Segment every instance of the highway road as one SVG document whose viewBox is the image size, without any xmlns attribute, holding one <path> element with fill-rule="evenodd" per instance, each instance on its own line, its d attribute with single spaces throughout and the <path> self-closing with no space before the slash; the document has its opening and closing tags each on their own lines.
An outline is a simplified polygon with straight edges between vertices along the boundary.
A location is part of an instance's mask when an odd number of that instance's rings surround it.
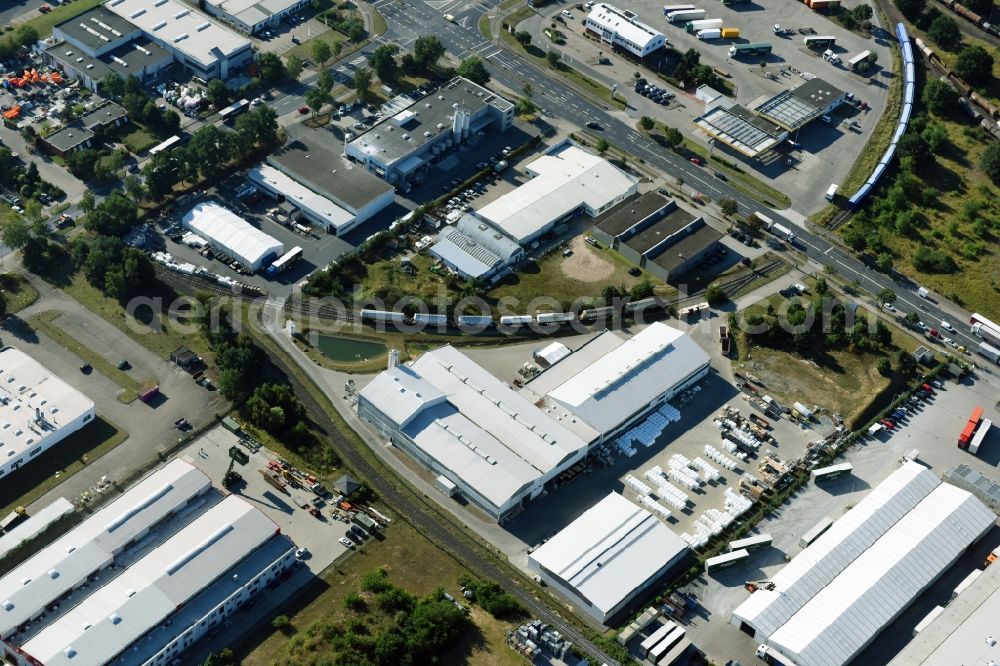
<svg viewBox="0 0 1000 666">
<path fill-rule="evenodd" d="M 478 55 L 488 63 L 494 79 L 513 91 L 520 91 L 527 82 L 542 95 L 542 99 L 536 99 L 549 115 L 558 115 L 582 127 L 590 120 L 598 120 L 606 140 L 640 158 L 664 173 L 683 179 L 685 188 L 705 194 L 717 201 L 722 198 L 733 198 L 744 213 L 763 209 L 760 204 L 713 177 L 711 172 L 661 147 L 612 114 L 605 105 L 582 94 L 545 69 L 523 59 L 500 42 L 484 40 L 476 25 L 481 15 L 495 10 L 496 1 L 470 3 L 465 0 L 379 0 L 373 4 L 386 18 L 389 31 L 381 38 L 406 47 L 420 35 L 436 34 L 449 52 L 459 58 Z M 826 238 L 788 220 L 778 211 L 766 211 L 767 216 L 796 230 L 796 248 L 818 267 L 825 266 L 850 281 L 856 280 L 873 295 L 887 288 L 898 294 L 897 306 L 902 313 L 917 312 L 928 326 L 934 327 L 944 320 L 951 322 L 959 331 L 953 336 L 959 344 L 971 350 L 981 342 L 969 332 L 970 313 L 939 295 L 932 294 L 930 300 L 917 296 L 919 285 L 904 277 L 893 277 L 868 268 L 862 261 Z M 444 20 L 444 13 L 453 14 L 455 22 Z"/>
</svg>

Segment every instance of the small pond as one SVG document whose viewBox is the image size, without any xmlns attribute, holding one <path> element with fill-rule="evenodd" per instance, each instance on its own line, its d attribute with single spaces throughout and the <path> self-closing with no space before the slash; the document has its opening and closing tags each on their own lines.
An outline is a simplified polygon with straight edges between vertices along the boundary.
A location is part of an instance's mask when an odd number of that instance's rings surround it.
<svg viewBox="0 0 1000 666">
<path fill-rule="evenodd" d="M 339 363 L 361 363 L 380 358 L 388 352 L 385 345 L 381 343 L 320 335 L 316 345 L 320 352 L 332 361 Z"/>
</svg>

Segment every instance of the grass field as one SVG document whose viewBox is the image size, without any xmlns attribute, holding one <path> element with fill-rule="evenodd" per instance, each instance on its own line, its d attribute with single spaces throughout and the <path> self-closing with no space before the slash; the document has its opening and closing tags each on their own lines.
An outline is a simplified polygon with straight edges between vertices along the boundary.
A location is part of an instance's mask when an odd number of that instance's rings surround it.
<svg viewBox="0 0 1000 666">
<path fill-rule="evenodd" d="M 381 534 L 382 540 L 370 540 L 355 553 L 331 568 L 312 588 L 298 597 L 306 600 L 292 608 L 281 611 L 290 617 L 294 633 L 291 637 L 275 631 L 256 645 L 234 646 L 243 666 L 318 664 L 333 663 L 334 654 L 322 634 L 331 625 L 344 623 L 353 615 L 344 608 L 344 597 L 358 590 L 362 576 L 380 567 L 385 568 L 391 582 L 416 595 L 425 595 L 440 586 L 460 598 L 457 581 L 461 576 L 469 573 L 461 563 L 434 545 L 404 521 L 397 520 Z M 442 656 L 441 664 L 472 664 L 488 666 L 522 666 L 525 662 L 504 644 L 504 635 L 513 625 L 496 620 L 475 607 L 471 613 L 480 635 L 472 634 L 451 653 Z"/>
<path fill-rule="evenodd" d="M 492 40 L 492 32 L 490 22 L 490 17 L 488 14 L 484 14 L 478 21 L 478 30 L 485 40 L 490 41 Z"/>
<path fill-rule="evenodd" d="M 56 320 L 60 317 L 60 312 L 48 311 L 27 319 L 27 323 L 36 330 L 41 332 L 58 344 L 73 353 L 86 363 L 91 365 L 93 370 L 100 373 L 120 386 L 121 390 L 117 393 L 117 400 L 127 404 L 137 399 L 139 391 L 155 385 L 157 381 L 153 378 L 136 379 L 124 371 L 119 369 L 112 363 L 75 339 L 60 327 Z"/>
<path fill-rule="evenodd" d="M 336 60 L 343 57 L 354 50 L 351 43 L 344 34 L 331 29 L 301 43 L 292 48 L 285 56 L 295 55 L 305 60 L 312 60 L 312 51 L 313 45 L 318 41 L 322 41 L 327 43 L 332 48 L 335 43 L 341 43 L 343 50 L 339 56 L 331 57 L 331 61 Z M 314 63 L 318 68 L 322 63 Z"/>
<path fill-rule="evenodd" d="M 142 153 L 146 151 L 159 143 L 159 140 L 144 128 L 135 125 L 133 130 L 123 138 L 123 142 L 130 152 L 134 154 Z"/>
<path fill-rule="evenodd" d="M 0 291 L 6 302 L 5 312 L 9 314 L 16 313 L 35 302 L 38 297 L 38 292 L 23 276 L 13 273 L 2 273 L 0 277 Z"/>
<path fill-rule="evenodd" d="M 387 23 L 383 15 L 379 11 L 372 9 L 372 17 L 370 29 L 371 36 L 376 37 L 384 34 L 387 30 Z"/>
<path fill-rule="evenodd" d="M 74 474 L 114 449 L 128 437 L 128 433 L 120 430 L 112 423 L 98 416 L 93 422 L 78 432 L 74 433 L 4 480 L 0 487 L 0 515 L 5 515 L 14 507 L 20 505 L 27 506 Z"/>
</svg>

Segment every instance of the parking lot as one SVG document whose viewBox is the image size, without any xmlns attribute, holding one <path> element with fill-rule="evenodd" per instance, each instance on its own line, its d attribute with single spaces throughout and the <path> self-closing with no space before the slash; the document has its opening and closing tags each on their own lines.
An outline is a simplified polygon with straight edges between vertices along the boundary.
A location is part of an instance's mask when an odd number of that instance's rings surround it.
<svg viewBox="0 0 1000 666">
<path fill-rule="evenodd" d="M 744 581 L 766 580 L 801 550 L 800 537 L 823 517 L 838 518 L 897 468 L 903 456 L 915 449 L 919 450 L 919 461 L 940 476 L 950 466 L 964 463 L 994 480 L 1000 480 L 1000 435 L 995 428 L 976 456 L 957 448 L 956 440 L 973 407 L 983 406 L 983 418 L 1000 419 L 994 388 L 985 381 L 968 378 L 959 383 L 945 382 L 932 398 L 903 419 L 892 433 L 865 440 L 846 454 L 842 460 L 853 464 L 853 474 L 820 484 L 810 483 L 773 515 L 760 523 L 754 532 L 771 534 L 774 540 L 772 548 L 755 551 L 748 563 L 731 567 L 711 576 L 704 576 L 691 588 L 706 612 L 688 619 L 688 634 L 696 644 L 711 647 L 709 657 L 719 663 L 733 658 L 752 664 L 756 641 L 728 623 L 731 612 L 749 596 L 743 586 Z M 908 640 L 914 627 L 935 605 L 947 600 L 952 589 L 974 568 L 981 565 L 985 555 L 1000 542 L 1000 530 L 995 529 L 961 559 L 863 653 L 855 663 L 886 663 Z"/>
<path fill-rule="evenodd" d="M 814 75 L 865 102 L 869 108 L 864 111 L 849 105 L 842 106 L 829 125 L 816 120 L 791 137 L 799 148 L 784 144 L 772 153 L 756 160 L 748 160 L 716 142 L 713 150 L 732 161 L 736 161 L 790 196 L 795 210 L 805 215 L 825 205 L 823 195 L 832 182 L 840 182 L 854 162 L 843 155 L 855 156 L 863 150 L 886 103 L 888 86 L 894 75 L 891 71 L 893 36 L 875 26 L 873 38 L 850 32 L 800 3 L 765 5 L 755 3 L 707 5 L 706 18 L 722 18 L 725 27 L 740 28 L 740 38 L 703 41 L 684 31 L 683 23 L 669 24 L 660 4 L 642 0 L 627 7 L 642 21 L 665 34 L 669 46 L 681 52 L 693 48 L 700 54 L 701 62 L 719 70 L 734 88 L 736 101 L 747 106 L 804 83 L 803 75 Z M 659 84 L 677 94 L 666 106 L 632 92 L 633 73 L 637 71 L 654 83 L 655 73 L 611 52 L 610 45 L 586 38 L 582 21 L 587 14 L 570 3 L 559 3 L 544 11 L 544 18 L 528 20 L 518 28 L 531 25 L 548 27 L 555 20 L 567 43 L 557 47 L 566 62 L 584 64 L 599 75 L 619 83 L 619 92 L 629 103 L 628 115 L 635 120 L 647 115 L 690 134 L 692 120 L 704 112 L 704 103 L 660 80 Z M 822 59 L 822 49 L 816 52 L 805 47 L 803 30 L 836 37 L 838 43 L 832 49 L 843 61 L 836 66 Z M 767 57 L 730 58 L 729 46 L 755 42 L 771 43 L 774 51 Z M 877 61 L 864 76 L 850 72 L 843 63 L 865 49 L 877 54 Z M 775 23 L 793 32 L 779 37 L 773 31 Z M 693 136 L 705 145 L 708 136 L 699 131 Z M 541 36 L 540 47 L 547 48 L 549 39 Z M 858 122 L 856 130 L 847 127 L 851 119 Z M 568 9 L 574 18 L 565 18 L 560 12 Z"/>
</svg>

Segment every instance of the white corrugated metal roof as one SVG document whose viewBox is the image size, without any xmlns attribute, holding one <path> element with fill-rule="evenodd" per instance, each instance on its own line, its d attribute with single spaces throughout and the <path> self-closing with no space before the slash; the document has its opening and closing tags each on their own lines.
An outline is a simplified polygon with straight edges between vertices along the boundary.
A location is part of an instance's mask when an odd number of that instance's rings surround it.
<svg viewBox="0 0 1000 666">
<path fill-rule="evenodd" d="M 501 263 L 501 259 L 490 250 L 456 228 L 448 228 L 439 233 L 439 240 L 429 249 L 430 253 L 456 269 L 463 276 L 477 278 L 487 273 Z"/>
<path fill-rule="evenodd" d="M 4 347 L 0 352 L 0 460 L 6 462 L 42 445 L 45 441 L 67 425 L 73 423 L 88 413 L 94 414 L 94 403 L 82 393 L 48 370 L 33 358 L 13 347 Z M 44 425 L 40 426 L 36 421 L 40 412 Z M 63 432 L 58 436 L 63 437 L 69 433 Z M 78 421 L 77 428 L 83 423 Z"/>
<path fill-rule="evenodd" d="M 190 464 L 179 460 L 175 460 L 138 483 L 120 497 L 43 550 L 0 578 L 0 637 L 9 637 L 13 630 L 64 594 L 85 582 L 90 574 L 107 566 L 124 546 L 193 498 L 207 491 L 211 484 L 207 476 Z"/>
<path fill-rule="evenodd" d="M 764 635 L 771 635 L 878 539 L 941 483 L 936 475 L 918 463 L 911 462 L 903 465 L 875 488 L 852 509 L 839 519 L 820 537 L 770 579 L 776 585 L 773 591 L 759 589 L 734 611 L 733 616 L 746 623 Z"/>
<path fill-rule="evenodd" d="M 197 205 L 182 217 L 182 223 L 193 231 L 217 244 L 248 268 L 255 270 L 260 267 L 261 262 L 269 253 L 279 257 L 284 251 L 283 244 L 252 225 L 226 208 L 213 202 L 205 202 Z"/>
<path fill-rule="evenodd" d="M 48 666 L 69 666 L 73 664 L 103 664 L 109 661 L 264 543 L 274 537 L 277 531 L 274 523 L 258 509 L 239 497 L 231 495 L 197 518 L 125 571 L 105 584 L 22 646 L 23 650 Z M 71 658 L 66 655 L 69 648 L 76 654 Z"/>
<path fill-rule="evenodd" d="M 588 443 L 575 435 L 469 358 L 449 345 L 424 354 L 411 364 L 383 372 L 361 392 L 361 396 L 389 417 L 424 451 L 497 506 L 502 507 L 525 486 L 582 456 Z"/>
<path fill-rule="evenodd" d="M 528 556 L 532 561 L 558 577 L 603 613 L 611 611 L 623 600 L 686 550 L 686 543 L 647 510 L 634 504 L 617 493 L 610 493 Z"/>
<path fill-rule="evenodd" d="M 75 510 L 73 504 L 64 498 L 60 497 L 56 500 L 31 516 L 21 524 L 0 536 L 0 559 L 22 542 L 31 539 L 56 520 L 67 514 L 71 513 Z"/>
<path fill-rule="evenodd" d="M 570 350 L 563 344 L 559 342 L 553 342 L 548 345 L 536 353 L 538 357 L 545 360 L 549 365 L 553 365 L 571 354 Z"/>
<path fill-rule="evenodd" d="M 538 235 L 559 219 L 583 205 L 595 212 L 600 211 L 635 190 L 637 182 L 607 161 L 572 145 L 568 145 L 554 152 L 540 157 L 527 166 L 526 171 L 534 176 L 531 180 L 478 210 L 477 215 L 491 223 L 519 243 L 523 243 Z"/>
<path fill-rule="evenodd" d="M 686 333 L 656 321 L 596 361 L 586 362 L 582 355 L 575 374 L 547 394 L 549 398 L 562 405 L 599 432 L 606 433 L 613 430 L 629 417 L 700 369 L 708 366 L 710 358 Z M 573 365 L 575 356 L 560 365 L 565 373 L 567 363 Z"/>
<path fill-rule="evenodd" d="M 935 489 L 860 556 L 856 557 L 834 580 L 820 591 L 768 639 L 768 643 L 803 666 L 840 666 L 849 662 L 900 612 L 904 609 L 972 544 L 994 525 L 997 517 L 969 492 L 943 483 Z"/>
</svg>

